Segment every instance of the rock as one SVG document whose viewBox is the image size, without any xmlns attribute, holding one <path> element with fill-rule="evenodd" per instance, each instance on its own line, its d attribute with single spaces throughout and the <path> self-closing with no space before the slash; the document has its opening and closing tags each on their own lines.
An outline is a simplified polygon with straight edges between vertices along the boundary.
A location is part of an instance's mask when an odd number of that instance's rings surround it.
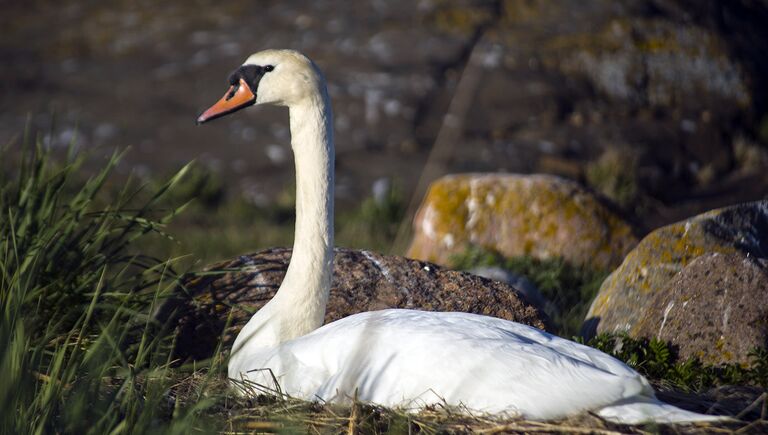
<svg viewBox="0 0 768 435">
<path fill-rule="evenodd" d="M 191 8 L 184 0 L 167 0 L 162 7 L 137 6 L 132 2 L 47 2 L 45 8 L 29 8 L 26 2 L 3 1 L 3 45 L 2 80 L 0 138 L 15 137 L 28 126 L 46 135 L 52 122 L 47 111 L 39 111 L 28 121 L 30 110 L 52 104 L 65 108 L 55 125 L 98 147 L 134 142 L 141 152 L 127 154 L 131 166 L 141 163 L 153 178 L 176 169 L 193 153 L 225 179 L 227 199 L 242 196 L 261 205 L 272 204 L 293 175 L 272 145 L 288 147 L 285 113 L 269 109 L 258 116 L 222 118 L 218 128 L 189 129 L 190 116 L 225 90 L 216 88 L 231 68 L 255 50 L 268 47 L 293 47 L 310 54 L 326 73 L 334 108 L 338 180 L 347 180 L 349 205 L 365 198 L 372 180 L 397 173 L 397 183 L 405 192 L 414 189 L 443 122 L 467 58 L 477 41 L 482 69 L 464 126 L 454 139 L 461 146 L 440 152 L 448 173 L 463 171 L 553 171 L 572 175 L 605 150 L 619 146 L 636 150 L 642 157 L 637 171 L 639 191 L 678 210 L 705 178 L 708 182 L 708 208 L 768 194 L 768 176 L 736 181 L 727 176 L 738 168 L 733 149 L 734 139 L 764 131 L 758 124 L 768 108 L 768 10 L 764 1 L 672 0 L 592 0 L 585 2 L 454 0 L 325 1 L 302 4 L 276 2 L 268 8 L 247 8 L 234 3 L 215 8 Z M 666 219 L 670 210 L 637 206 L 643 221 Z M 257 156 L 270 148 L 275 162 L 264 167 L 266 158 L 242 158 L 245 145 Z M 269 29 L 269 36 L 255 43 L 253 29 Z M 68 145 L 67 135 L 53 135 L 52 144 Z M 148 106 L 160 90 L 165 104 Z M 723 180 L 737 184 L 723 190 Z M 102 80 L 108 67 L 110 82 Z"/>
<path fill-rule="evenodd" d="M 671 343 L 678 348 L 679 356 L 684 359 L 696 357 L 706 364 L 750 363 L 749 352 L 756 347 L 764 348 L 768 342 L 768 274 L 765 264 L 741 254 L 727 254 L 709 253 L 694 259 L 668 282 L 649 302 L 647 311 L 633 328 L 632 335 L 658 338 Z"/>
<path fill-rule="evenodd" d="M 726 41 L 719 35 L 696 25 L 681 25 L 669 19 L 640 18 L 632 20 L 613 19 L 600 29 L 595 29 L 569 42 L 560 41 L 554 51 L 561 51 L 565 57 L 561 62 L 562 72 L 574 74 L 585 74 L 597 89 L 611 97 L 662 106 L 676 105 L 695 98 L 722 101 L 737 107 L 744 106 L 750 103 L 749 91 L 743 76 L 742 68 L 731 58 Z"/>
<path fill-rule="evenodd" d="M 637 242 L 632 227 L 615 213 L 600 199 L 576 183 L 559 177 L 543 175 L 489 174 L 464 174 L 443 177 L 432 184 L 414 220 L 414 238 L 407 253 L 409 257 L 445 264 L 449 263 L 451 256 L 463 252 L 469 245 L 478 245 L 484 248 L 497 251 L 507 257 L 526 255 L 541 259 L 560 257 L 575 265 L 587 265 L 599 269 L 610 269 L 619 264 L 624 256 Z"/>
<path fill-rule="evenodd" d="M 486 278 L 502 282 L 518 290 L 527 300 L 538 308 L 543 309 L 548 302 L 540 292 L 536 285 L 522 275 L 518 275 L 508 270 L 494 266 L 484 266 L 472 268 L 468 272 Z"/>
<path fill-rule="evenodd" d="M 652 303 L 658 293 L 668 288 L 673 277 L 696 258 L 709 253 L 734 254 L 760 259 L 768 258 L 768 199 L 714 210 L 655 230 L 643 239 L 627 256 L 623 262 L 603 283 L 588 313 L 583 332 L 586 337 L 602 332 L 626 331 L 633 335 L 638 322 L 647 315 L 664 316 L 659 312 L 648 314 Z M 732 313 L 735 318 L 741 313 Z"/>
<path fill-rule="evenodd" d="M 386 256 L 366 251 L 337 248 L 335 252 L 333 282 L 325 318 L 326 323 L 360 312 L 390 308 L 408 308 L 435 311 L 457 311 L 483 314 L 511 320 L 543 329 L 547 329 L 549 320 L 513 288 L 505 284 L 466 273 L 448 270 L 432 264 L 396 256 Z M 178 329 L 176 357 L 182 360 L 187 358 L 202 359 L 210 357 L 221 338 L 225 350 L 229 348 L 240 329 L 256 311 L 272 297 L 281 283 L 291 256 L 291 249 L 277 248 L 241 256 L 234 260 L 213 265 L 204 272 L 185 279 L 177 294 L 162 307 L 156 317 L 163 322 L 170 320 Z"/>
</svg>

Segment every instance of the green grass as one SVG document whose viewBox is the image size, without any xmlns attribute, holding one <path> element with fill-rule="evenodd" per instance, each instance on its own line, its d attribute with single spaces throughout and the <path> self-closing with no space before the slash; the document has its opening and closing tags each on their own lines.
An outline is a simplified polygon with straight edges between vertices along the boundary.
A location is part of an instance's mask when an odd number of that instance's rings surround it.
<svg viewBox="0 0 768 435">
<path fill-rule="evenodd" d="M 295 185 L 287 185 L 277 196 L 276 200 L 268 205 L 253 204 L 229 187 L 218 174 L 200 164 L 193 163 L 163 199 L 160 205 L 170 208 L 175 204 L 188 203 L 185 212 L 168 223 L 166 230 L 173 234 L 173 238 L 152 238 L 139 242 L 135 247 L 141 252 L 151 252 L 157 257 L 184 257 L 176 263 L 180 267 L 199 269 L 210 263 L 271 247 L 292 245 L 295 211 Z M 399 225 L 405 213 L 405 199 L 396 184 L 378 201 L 370 196 L 357 205 L 337 207 L 335 223 L 336 229 L 335 245 L 344 247 L 369 249 L 381 252 L 389 252 Z M 150 185 L 161 186 L 157 181 Z"/>
<path fill-rule="evenodd" d="M 62 166 L 54 164 L 49 152 L 36 147 L 23 153 L 15 172 L 3 176 L 0 192 L 0 315 L 0 409 L 0 432 L 5 433 L 134 433 L 141 432 L 186 433 L 200 424 L 197 416 L 205 401 L 186 407 L 169 407 L 165 393 L 172 380 L 168 362 L 172 337 L 165 328 L 150 317 L 161 298 L 176 285 L 170 262 L 130 252 L 137 240 L 162 233 L 162 225 L 179 210 L 174 208 L 158 215 L 152 206 L 181 178 L 185 169 L 152 193 L 127 187 L 108 200 L 99 197 L 110 173 L 121 157 L 115 154 L 104 162 L 102 171 L 82 182 L 75 181 L 83 159 L 69 157 Z"/>
<path fill-rule="evenodd" d="M 336 230 L 336 245 L 347 247 L 372 250 L 378 252 L 391 253 L 396 236 L 400 225 L 405 216 L 407 204 L 404 196 L 398 184 L 394 183 L 382 198 L 377 199 L 373 197 L 366 198 L 359 207 L 348 210 L 341 210 L 337 215 L 335 224 Z"/>
<path fill-rule="evenodd" d="M 288 398 L 268 397 L 253 400 L 234 397 L 225 378 L 225 360 L 218 351 L 210 360 L 180 367 L 170 359 L 174 332 L 151 316 L 157 306 L 177 286 L 179 259 L 169 257 L 173 250 L 184 250 L 183 242 L 166 234 L 170 221 L 192 197 L 191 215 L 182 225 L 199 222 L 201 228 L 226 215 L 234 229 L 247 220 L 252 225 L 267 223 L 277 228 L 291 227 L 291 196 L 273 208 L 263 210 L 227 197 L 210 174 L 187 166 L 165 183 L 114 182 L 109 177 L 122 156 L 113 154 L 95 176 L 84 178 L 81 172 L 85 158 L 70 156 L 61 164 L 40 146 L 22 152 L 12 171 L 0 172 L 0 310 L 0 433 L 214 433 L 224 430 L 252 430 L 336 432 L 351 425 L 365 431 L 403 433 L 414 427 L 430 433 L 452 423 L 451 414 L 437 410 L 420 417 L 358 404 L 351 406 L 323 406 Z M 400 213 L 399 199 L 394 196 L 382 202 L 367 201 L 360 209 L 347 212 L 348 219 L 355 219 L 364 232 Z M 222 241 L 222 251 L 240 248 Z M 256 243 L 271 243 L 269 237 L 257 237 Z M 289 240 L 290 232 L 282 228 L 282 234 Z"/>
</svg>

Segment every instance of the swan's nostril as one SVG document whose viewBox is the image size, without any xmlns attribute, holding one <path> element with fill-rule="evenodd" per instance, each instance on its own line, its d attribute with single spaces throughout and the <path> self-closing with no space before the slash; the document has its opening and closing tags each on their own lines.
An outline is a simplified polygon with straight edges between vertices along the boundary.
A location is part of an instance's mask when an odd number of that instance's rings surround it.
<svg viewBox="0 0 768 435">
<path fill-rule="evenodd" d="M 197 122 L 202 123 L 221 117 L 234 112 L 248 106 L 255 104 L 256 97 L 247 84 L 241 78 L 240 82 L 230 86 L 222 98 L 198 117 Z"/>
<path fill-rule="evenodd" d="M 240 83 L 236 83 L 231 86 L 226 96 L 226 100 L 228 101 L 234 97 L 240 85 L 238 84 Z"/>
</svg>

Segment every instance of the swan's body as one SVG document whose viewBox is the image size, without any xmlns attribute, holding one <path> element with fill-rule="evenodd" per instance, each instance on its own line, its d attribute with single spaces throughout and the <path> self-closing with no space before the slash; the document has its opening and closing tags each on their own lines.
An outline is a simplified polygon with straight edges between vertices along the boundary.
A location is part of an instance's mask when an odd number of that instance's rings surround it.
<svg viewBox="0 0 768 435">
<path fill-rule="evenodd" d="M 222 100 L 200 116 L 200 123 L 252 104 L 273 104 L 289 106 L 292 143 L 296 161 L 297 191 L 296 227 L 293 257 L 282 285 L 273 299 L 254 315 L 235 340 L 228 369 L 230 378 L 245 383 L 243 392 L 258 392 L 259 386 L 309 400 L 344 401 L 356 396 L 360 400 L 388 406 L 416 409 L 435 403 L 459 406 L 474 412 L 505 413 L 536 419 L 557 418 L 589 410 L 611 419 L 625 422 L 656 421 L 691 421 L 715 418 L 685 411 L 658 401 L 646 379 L 627 366 L 602 352 L 517 323 L 468 313 L 440 313 L 409 310 L 387 310 L 357 314 L 321 327 L 329 290 L 333 250 L 333 146 L 331 110 L 323 79 L 317 67 L 299 52 L 270 50 L 252 55 L 230 78 L 231 88 Z"/>
<path fill-rule="evenodd" d="M 358 400 L 409 410 L 417 410 L 431 404 L 443 404 L 482 413 L 503 414 L 543 420 L 559 418 L 589 410 L 596 410 L 604 417 L 626 422 L 640 422 L 652 418 L 657 421 L 682 421 L 699 420 L 702 416 L 657 401 L 651 388 L 643 377 L 619 361 L 597 350 L 515 322 L 467 313 L 444 313 L 391 309 L 357 314 L 326 325 L 308 334 L 272 347 L 244 347 L 230 361 L 229 376 L 234 379 L 246 379 L 245 389 L 255 392 L 281 391 L 298 398 L 331 402 L 347 402 L 356 395 Z M 619 406 L 628 399 L 632 406 Z"/>
</svg>

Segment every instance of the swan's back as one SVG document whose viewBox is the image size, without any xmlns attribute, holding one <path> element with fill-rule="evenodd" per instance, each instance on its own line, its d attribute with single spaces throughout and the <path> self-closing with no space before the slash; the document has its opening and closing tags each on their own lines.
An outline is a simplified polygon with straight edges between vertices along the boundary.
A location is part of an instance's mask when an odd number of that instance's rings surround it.
<svg viewBox="0 0 768 435">
<path fill-rule="evenodd" d="M 249 349 L 248 345 L 231 360 L 229 372 L 231 378 L 240 379 L 240 374 L 254 369 L 269 368 L 272 372 L 260 371 L 247 373 L 248 380 L 274 388 L 273 373 L 282 390 L 292 396 L 311 400 L 346 401 L 356 394 L 359 400 L 395 407 L 417 408 L 436 403 L 465 407 L 475 412 L 504 413 L 536 419 L 556 418 L 586 410 L 595 410 L 631 397 L 653 398 L 653 392 L 643 377 L 619 361 L 599 351 L 514 322 L 466 313 L 441 313 L 405 310 L 385 310 L 358 314 L 329 324 L 305 336 L 289 341 L 270 349 Z"/>
</svg>

